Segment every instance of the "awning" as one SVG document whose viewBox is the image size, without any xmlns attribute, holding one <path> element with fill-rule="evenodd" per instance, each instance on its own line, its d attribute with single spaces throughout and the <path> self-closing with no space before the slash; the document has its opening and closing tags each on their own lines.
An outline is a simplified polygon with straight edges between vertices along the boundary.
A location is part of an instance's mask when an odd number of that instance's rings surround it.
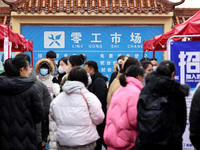
<svg viewBox="0 0 200 150">
<path fill-rule="evenodd" d="M 12 42 L 12 47 L 11 51 L 14 52 L 31 52 L 32 66 L 33 64 L 33 42 L 26 39 L 25 39 L 24 35 L 13 32 L 8 25 L 2 24 L 0 24 L 0 51 L 4 51 L 4 41 L 5 37 L 8 37 L 9 38 L 9 42 Z"/>
<path fill-rule="evenodd" d="M 146 51 L 153 51 L 153 57 L 155 57 L 155 51 L 166 51 L 167 47 L 167 40 L 171 37 L 175 35 L 193 35 L 200 34 L 200 11 L 197 12 L 197 13 L 183 23 L 181 24 L 176 25 L 172 30 L 167 32 L 160 35 L 154 36 L 153 39 L 148 40 L 143 42 L 143 56 Z M 194 38 L 184 39 L 185 40 L 195 41 L 200 40 L 200 38 L 199 37 L 192 37 Z M 173 41 L 179 41 L 183 39 L 181 38 L 175 37 L 177 38 L 173 38 Z"/>
</svg>

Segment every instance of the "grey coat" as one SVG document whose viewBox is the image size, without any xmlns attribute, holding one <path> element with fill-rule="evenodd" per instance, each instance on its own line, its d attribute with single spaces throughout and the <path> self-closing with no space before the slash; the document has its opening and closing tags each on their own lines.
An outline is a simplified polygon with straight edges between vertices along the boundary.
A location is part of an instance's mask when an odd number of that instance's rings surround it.
<svg viewBox="0 0 200 150">
<path fill-rule="evenodd" d="M 34 70 L 33 69 L 30 75 L 30 77 L 35 83 L 35 85 L 39 92 L 39 96 L 41 97 L 43 103 L 44 113 L 44 119 L 48 117 L 49 113 L 50 104 L 52 100 L 49 92 L 47 86 L 40 81 L 36 78 L 36 74 Z M 39 144 L 42 140 L 42 132 L 41 123 L 37 123 L 39 124 L 36 124 L 37 137 L 37 141 Z"/>
</svg>

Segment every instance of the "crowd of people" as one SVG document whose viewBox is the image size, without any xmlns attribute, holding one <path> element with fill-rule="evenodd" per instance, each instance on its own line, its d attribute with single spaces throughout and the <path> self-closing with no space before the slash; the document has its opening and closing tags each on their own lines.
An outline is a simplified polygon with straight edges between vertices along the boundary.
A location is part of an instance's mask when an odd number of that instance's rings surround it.
<svg viewBox="0 0 200 150">
<path fill-rule="evenodd" d="M 119 56 L 108 84 L 108 78 L 98 71 L 98 64 L 93 60 L 87 61 L 87 57 L 82 54 L 61 58 L 56 65 L 56 53 L 53 51 L 48 51 L 45 58 L 41 59 L 35 64 L 35 68 L 30 68 L 30 58 L 28 54 L 20 53 L 14 58 L 7 59 L 4 63 L 4 72 L 0 76 L 0 149 L 5 150 L 45 150 L 45 143 L 49 143 L 49 150 L 102 150 L 102 146 L 109 150 L 147 150 L 151 149 L 158 150 L 182 150 L 182 136 L 185 130 L 187 117 L 185 97 L 189 95 L 189 86 L 181 84 L 174 80 L 176 69 L 175 64 L 169 60 L 164 60 L 158 63 L 157 58 L 142 58 L 140 61 L 133 57 Z M 193 98 L 190 116 L 190 138 L 192 143 L 196 149 L 200 149 L 200 144 L 198 140 L 200 136 L 200 111 L 199 100 L 200 88 L 199 84 Z"/>
</svg>

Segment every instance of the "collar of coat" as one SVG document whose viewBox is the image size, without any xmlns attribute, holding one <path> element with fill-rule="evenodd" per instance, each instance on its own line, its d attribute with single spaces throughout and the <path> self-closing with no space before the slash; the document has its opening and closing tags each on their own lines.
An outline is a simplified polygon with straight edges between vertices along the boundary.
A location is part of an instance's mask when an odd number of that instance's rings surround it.
<svg viewBox="0 0 200 150">
<path fill-rule="evenodd" d="M 108 78 L 98 71 L 96 72 L 92 75 L 91 74 L 92 81 L 93 81 L 98 78 L 102 78 L 105 82 L 108 81 Z"/>
<path fill-rule="evenodd" d="M 189 92 L 189 85 L 185 84 L 182 85 L 176 81 L 166 76 L 161 75 L 154 71 L 148 74 L 147 75 L 145 79 L 146 85 L 147 86 L 148 86 L 150 90 L 156 93 L 166 94 L 170 93 L 175 94 L 182 94 L 186 96 L 188 96 Z"/>
</svg>

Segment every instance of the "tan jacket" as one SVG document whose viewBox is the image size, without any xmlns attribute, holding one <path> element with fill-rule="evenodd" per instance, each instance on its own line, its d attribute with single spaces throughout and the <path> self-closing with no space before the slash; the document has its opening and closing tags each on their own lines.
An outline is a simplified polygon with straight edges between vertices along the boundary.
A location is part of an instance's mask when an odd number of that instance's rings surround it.
<svg viewBox="0 0 200 150">
<path fill-rule="evenodd" d="M 107 109 L 108 111 L 109 106 L 112 96 L 119 87 L 121 86 L 120 83 L 119 79 L 120 77 L 123 73 L 118 72 L 117 76 L 116 77 L 111 84 L 107 95 Z"/>
</svg>

